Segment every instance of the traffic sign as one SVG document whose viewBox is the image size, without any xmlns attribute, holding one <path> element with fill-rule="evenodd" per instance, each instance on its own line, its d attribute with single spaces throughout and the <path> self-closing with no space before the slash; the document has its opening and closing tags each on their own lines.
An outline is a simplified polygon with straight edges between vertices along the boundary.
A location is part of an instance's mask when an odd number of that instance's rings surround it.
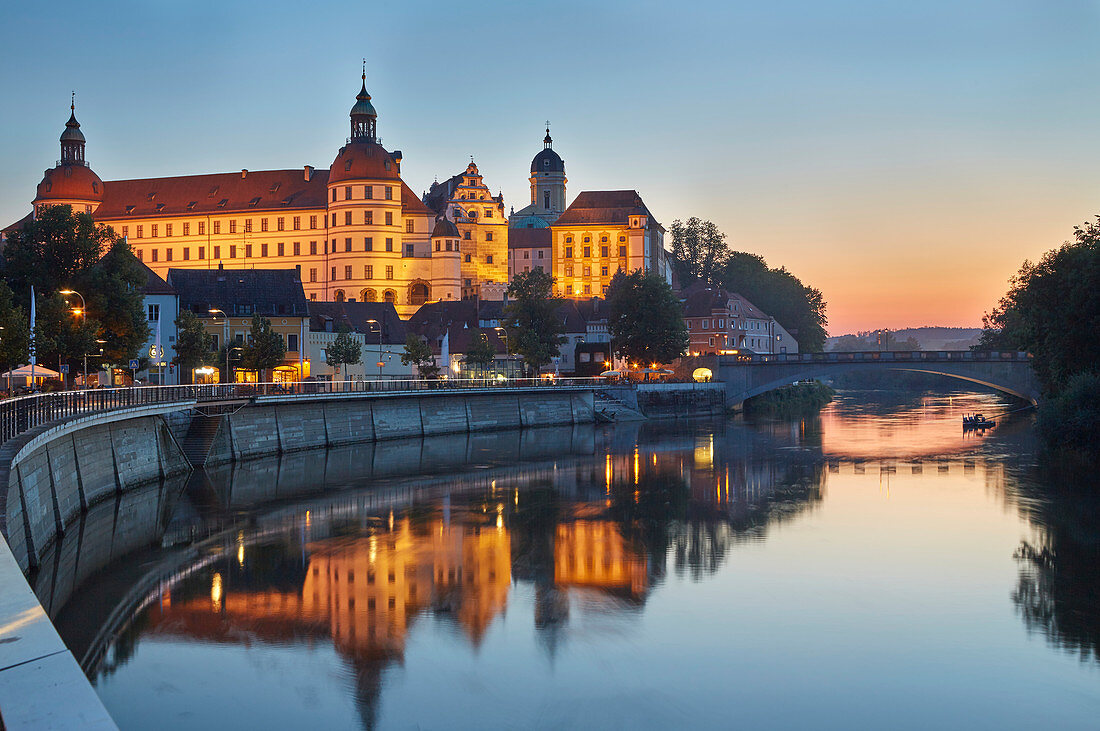
<svg viewBox="0 0 1100 731">
<path fill-rule="evenodd" d="M 139 365 L 139 361 L 136 359 L 133 359 L 129 360 L 129 369 L 134 370 L 138 369 Z"/>
<path fill-rule="evenodd" d="M 69 365 L 67 364 L 62 364 L 58 367 L 60 368 L 60 373 L 63 374 L 67 374 L 69 371 Z"/>
</svg>

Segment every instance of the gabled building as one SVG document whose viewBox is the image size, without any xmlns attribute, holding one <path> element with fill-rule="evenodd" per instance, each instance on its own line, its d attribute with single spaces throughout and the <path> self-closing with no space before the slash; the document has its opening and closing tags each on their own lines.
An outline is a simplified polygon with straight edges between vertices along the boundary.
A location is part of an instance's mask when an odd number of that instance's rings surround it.
<svg viewBox="0 0 1100 731">
<path fill-rule="evenodd" d="M 690 339 L 688 351 L 692 356 L 737 351 L 766 354 L 799 352 L 797 342 L 774 318 L 762 311 L 742 296 L 717 287 L 695 283 L 682 292 L 685 321 Z"/>
<path fill-rule="evenodd" d="M 283 337 L 287 352 L 283 363 L 273 370 L 272 377 L 275 382 L 296 382 L 310 375 L 310 363 L 304 347 L 310 325 L 307 301 L 296 269 L 172 269 L 168 270 L 167 284 L 178 293 L 180 310 L 190 310 L 201 320 L 207 333 L 212 336 L 215 352 L 227 343 L 232 348 L 240 348 L 248 342 L 254 314 L 270 320 L 273 330 Z M 232 381 L 251 382 L 257 380 L 259 374 L 238 368 L 240 352 L 230 350 L 229 355 L 229 376 Z M 226 367 L 223 360 L 217 367 L 221 378 Z"/>
<path fill-rule="evenodd" d="M 580 194 L 552 226 L 553 248 L 552 271 L 559 296 L 586 298 L 604 295 L 611 279 L 617 271 L 631 272 L 636 270 L 655 271 L 668 280 L 670 273 L 664 250 L 664 230 L 647 208 L 638 193 L 633 190 L 615 191 L 585 191 Z"/>
<path fill-rule="evenodd" d="M 461 298 L 483 296 L 482 283 L 507 283 L 508 228 L 502 194 L 493 197 L 475 163 L 471 161 L 464 171 L 440 183 L 434 183 L 424 197 L 422 202 L 439 217 L 444 217 L 455 225 L 459 233 L 461 260 Z"/>
</svg>

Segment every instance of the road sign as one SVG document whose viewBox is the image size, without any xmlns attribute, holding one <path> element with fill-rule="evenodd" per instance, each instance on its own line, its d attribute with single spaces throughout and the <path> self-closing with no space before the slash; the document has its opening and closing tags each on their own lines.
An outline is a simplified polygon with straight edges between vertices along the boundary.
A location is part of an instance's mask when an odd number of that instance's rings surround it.
<svg viewBox="0 0 1100 731">
<path fill-rule="evenodd" d="M 69 371 L 69 365 L 67 364 L 62 364 L 58 367 L 60 368 L 60 373 L 63 374 L 67 374 Z"/>
<path fill-rule="evenodd" d="M 138 369 L 139 365 L 139 361 L 136 359 L 131 359 L 129 362 L 129 369 L 134 370 Z"/>
</svg>

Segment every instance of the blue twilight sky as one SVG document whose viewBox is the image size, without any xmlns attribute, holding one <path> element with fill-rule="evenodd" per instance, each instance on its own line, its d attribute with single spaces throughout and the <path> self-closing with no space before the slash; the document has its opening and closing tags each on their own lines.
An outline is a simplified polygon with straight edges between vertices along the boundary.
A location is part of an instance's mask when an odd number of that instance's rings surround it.
<svg viewBox="0 0 1100 731">
<path fill-rule="evenodd" d="M 415 191 L 461 170 L 473 154 L 490 186 L 518 208 L 528 203 L 527 172 L 548 118 L 569 178 L 569 199 L 584 189 L 637 188 L 660 222 L 696 215 L 716 221 L 735 248 L 760 253 L 774 266 L 784 265 L 826 294 L 833 334 L 874 327 L 928 324 L 977 325 L 1024 258 L 1034 258 L 1069 237 L 1074 226 L 1100 211 L 1100 2 L 1017 0 L 776 2 L 336 3 L 146 2 L 5 4 L 0 123 L 0 217 L 4 226 L 26 213 L 43 170 L 53 165 L 73 88 L 92 167 L 105 179 L 328 165 L 345 138 L 363 56 L 385 146 L 404 151 L 403 176 Z"/>
</svg>

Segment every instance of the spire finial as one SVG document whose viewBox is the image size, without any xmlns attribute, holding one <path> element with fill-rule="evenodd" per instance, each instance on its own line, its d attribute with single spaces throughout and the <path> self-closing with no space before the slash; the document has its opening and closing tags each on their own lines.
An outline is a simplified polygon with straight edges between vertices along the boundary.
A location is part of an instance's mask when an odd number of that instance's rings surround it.
<svg viewBox="0 0 1100 731">
<path fill-rule="evenodd" d="M 362 79 L 365 85 L 365 58 L 363 58 L 362 63 Z"/>
<path fill-rule="evenodd" d="M 70 107 L 72 112 L 75 112 L 75 90 L 72 91 L 71 103 L 71 107 Z"/>
<path fill-rule="evenodd" d="M 550 121 L 546 119 L 546 134 L 544 138 L 544 149 L 550 149 L 552 146 L 552 139 L 550 135 Z"/>
</svg>

